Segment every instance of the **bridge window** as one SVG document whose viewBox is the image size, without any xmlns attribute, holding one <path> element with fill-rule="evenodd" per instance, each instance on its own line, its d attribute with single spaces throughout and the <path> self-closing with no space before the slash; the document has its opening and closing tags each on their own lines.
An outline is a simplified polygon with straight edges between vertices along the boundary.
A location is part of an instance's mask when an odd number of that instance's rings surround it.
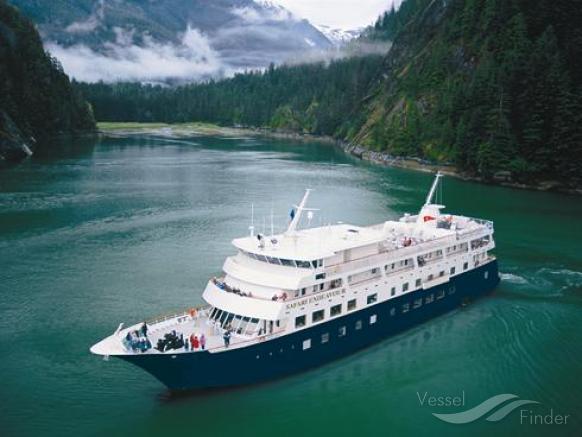
<svg viewBox="0 0 582 437">
<path fill-rule="evenodd" d="M 305 326 L 306 322 L 306 317 L 307 316 L 304 315 L 296 317 L 295 322 L 295 327 L 297 328 Z"/>
<path fill-rule="evenodd" d="M 355 309 L 356 307 L 356 299 L 351 299 L 353 300 L 348 301 L 347 306 L 347 310 L 350 311 Z"/>
<path fill-rule="evenodd" d="M 409 283 L 404 283 L 402 287 L 402 291 L 405 292 L 409 290 Z"/>
<path fill-rule="evenodd" d="M 451 276 L 455 274 L 456 269 L 455 267 L 451 267 L 450 270 L 450 274 Z"/>
<path fill-rule="evenodd" d="M 324 319 L 324 310 L 319 310 L 312 313 L 312 321 L 313 323 L 318 322 Z"/>
<path fill-rule="evenodd" d="M 295 262 L 291 260 L 284 259 L 280 259 L 282 265 L 287 266 L 296 267 Z"/>
<path fill-rule="evenodd" d="M 367 298 L 367 304 L 372 304 L 376 302 L 377 302 L 377 293 L 370 295 Z"/>
<path fill-rule="evenodd" d="M 330 309 L 330 316 L 336 316 L 340 314 L 341 314 L 341 309 L 342 305 L 340 304 L 333 306 Z"/>
<path fill-rule="evenodd" d="M 259 319 L 255 318 L 252 318 L 248 324 L 247 323 L 245 334 L 247 335 L 251 335 L 255 332 L 256 332 L 259 322 Z"/>
<path fill-rule="evenodd" d="M 466 270 L 468 269 L 468 264 L 466 261 L 463 265 L 463 269 Z"/>
<path fill-rule="evenodd" d="M 396 292 L 396 287 L 392 287 L 391 290 L 391 296 L 395 296 Z"/>
<path fill-rule="evenodd" d="M 309 261 L 296 261 L 297 267 L 302 268 L 311 268 L 311 265 Z"/>
<path fill-rule="evenodd" d="M 421 286 L 421 279 L 416 279 L 416 281 L 415 285 L 417 288 Z"/>
</svg>

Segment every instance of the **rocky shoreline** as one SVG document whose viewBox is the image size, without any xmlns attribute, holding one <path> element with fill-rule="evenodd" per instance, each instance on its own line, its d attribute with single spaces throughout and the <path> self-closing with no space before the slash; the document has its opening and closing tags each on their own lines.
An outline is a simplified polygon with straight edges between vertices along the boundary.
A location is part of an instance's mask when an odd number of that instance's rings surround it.
<svg viewBox="0 0 582 437">
<path fill-rule="evenodd" d="M 452 164 L 440 164 L 414 157 L 393 156 L 388 153 L 370 150 L 360 145 L 353 144 L 327 136 L 321 136 L 279 131 L 263 128 L 258 129 L 240 128 L 240 130 L 268 137 L 282 139 L 288 139 L 297 141 L 316 142 L 331 144 L 342 149 L 346 153 L 356 158 L 387 167 L 394 167 L 430 173 L 440 172 L 446 175 L 468 181 L 519 189 L 564 193 L 565 194 L 582 195 L 582 187 L 576 188 L 565 187 L 554 181 L 543 181 L 535 185 L 520 183 L 512 180 L 511 172 L 503 171 L 497 172 L 491 180 L 461 172 Z"/>
</svg>

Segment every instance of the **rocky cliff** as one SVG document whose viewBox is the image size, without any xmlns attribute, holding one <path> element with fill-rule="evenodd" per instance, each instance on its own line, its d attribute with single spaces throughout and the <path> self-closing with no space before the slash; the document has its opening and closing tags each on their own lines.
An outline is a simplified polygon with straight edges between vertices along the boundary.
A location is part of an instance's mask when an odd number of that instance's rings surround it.
<svg viewBox="0 0 582 437">
<path fill-rule="evenodd" d="M 0 163 L 18 160 L 30 155 L 37 141 L 56 134 L 70 133 L 95 129 L 95 124 L 90 106 L 74 88 L 57 61 L 45 52 L 40 38 L 33 24 L 23 17 L 17 9 L 0 0 Z"/>
</svg>

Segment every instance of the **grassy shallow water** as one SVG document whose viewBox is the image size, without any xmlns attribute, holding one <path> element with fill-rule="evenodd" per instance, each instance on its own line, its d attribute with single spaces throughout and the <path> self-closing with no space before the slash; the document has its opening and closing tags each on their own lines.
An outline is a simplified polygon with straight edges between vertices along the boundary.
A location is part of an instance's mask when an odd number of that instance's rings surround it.
<svg viewBox="0 0 582 437">
<path fill-rule="evenodd" d="M 468 435 L 579 435 L 581 425 L 580 406 L 582 295 L 582 204 L 577 197 L 515 190 L 444 179 L 443 196 L 449 211 L 495 220 L 502 282 L 492 296 L 342 360 L 302 374 L 258 386 L 174 396 L 150 376 L 116 359 L 106 362 L 89 354 L 88 346 L 114 331 L 120 321 L 129 322 L 201 303 L 201 292 L 208 277 L 219 273 L 224 257 L 234 252 L 229 240 L 247 233 L 252 202 L 260 229 L 273 208 L 278 228 L 285 224 L 290 205 L 299 201 L 305 187 L 315 188 L 310 205 L 321 209 L 315 224 L 339 221 L 370 224 L 418 210 L 432 179 L 428 174 L 377 167 L 353 160 L 334 148 L 323 145 L 231 136 L 172 135 L 165 131 L 126 134 L 122 132 L 95 141 L 79 140 L 73 144 L 58 144 L 17 167 L 0 172 L 0 376 L 0 433 L 10 436 L 63 435 L 327 435 Z M 568 425 L 533 425 L 522 423 L 518 410 L 496 424 L 482 419 L 466 425 L 453 425 L 440 421 L 431 414 L 463 411 L 501 393 L 511 393 L 540 403 L 527 409 L 540 414 L 570 414 Z M 418 395 L 453 396 L 465 393 L 466 405 L 461 408 L 420 406 Z"/>
</svg>

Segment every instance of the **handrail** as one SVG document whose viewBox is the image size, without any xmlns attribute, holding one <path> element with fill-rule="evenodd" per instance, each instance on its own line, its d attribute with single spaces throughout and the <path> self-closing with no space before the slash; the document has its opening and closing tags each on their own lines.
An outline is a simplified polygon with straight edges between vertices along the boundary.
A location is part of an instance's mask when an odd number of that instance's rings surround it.
<svg viewBox="0 0 582 437">
<path fill-rule="evenodd" d="M 192 310 L 194 310 L 197 312 L 201 312 L 207 309 L 209 306 L 201 306 L 197 307 L 193 307 L 187 310 L 184 310 L 180 312 L 167 313 L 167 314 L 159 316 L 155 316 L 149 319 L 146 319 L 145 324 L 152 326 L 158 324 L 165 321 L 190 315 Z"/>
<path fill-rule="evenodd" d="M 281 298 L 277 298 L 276 300 L 254 295 L 246 293 L 243 294 L 242 289 L 240 293 L 235 292 L 234 289 L 225 283 L 224 277 L 217 278 L 215 277 L 210 280 L 220 290 L 228 293 L 232 293 L 240 297 L 246 297 L 246 298 L 262 300 L 267 301 L 272 301 L 276 302 L 281 301 L 286 301 L 286 299 Z M 285 290 L 279 290 L 280 293 L 286 294 Z M 223 288 L 220 287 L 217 282 L 219 282 L 225 287 Z"/>
</svg>

